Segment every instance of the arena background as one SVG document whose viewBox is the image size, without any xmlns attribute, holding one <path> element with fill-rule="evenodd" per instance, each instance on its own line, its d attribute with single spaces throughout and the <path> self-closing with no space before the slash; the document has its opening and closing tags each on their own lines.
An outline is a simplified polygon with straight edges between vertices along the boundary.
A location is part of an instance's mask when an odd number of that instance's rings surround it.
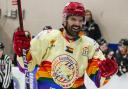
<svg viewBox="0 0 128 89">
<path fill-rule="evenodd" d="M 43 26 L 50 25 L 54 28 L 60 28 L 62 23 L 62 11 L 65 4 L 70 1 L 77 1 L 82 2 L 85 6 L 85 8 L 89 9 L 92 11 L 94 18 L 99 25 L 102 33 L 106 40 L 111 43 L 117 43 L 121 38 L 128 37 L 128 4 L 128 0 L 35 0 L 37 1 L 29 0 L 22 0 L 22 9 L 26 10 L 25 11 L 24 20 L 24 25 L 25 29 L 30 31 L 33 34 L 31 35 L 35 35 L 38 33 L 42 30 Z M 7 47 L 5 48 L 7 49 L 6 51 L 11 54 L 12 52 L 11 45 L 12 47 L 12 38 L 14 30 L 18 27 L 18 17 L 17 19 L 5 18 L 6 19 L 0 28 L 0 40 L 4 41 Z M 3 15 L 7 14 L 5 13 L 8 9 L 8 12 L 17 8 L 17 6 L 12 5 L 12 0 L 0 0 L 0 9 L 1 7 L 3 9 L 2 14 Z"/>
<path fill-rule="evenodd" d="M 24 17 L 24 25 L 25 29 L 30 31 L 33 34 L 31 35 L 35 35 L 41 31 L 43 27 L 47 25 L 51 25 L 54 28 L 60 28 L 62 23 L 62 12 L 63 8 L 67 2 L 72 1 L 77 1 L 82 2 L 85 6 L 85 8 L 90 9 L 92 12 L 95 20 L 99 25 L 102 33 L 105 39 L 110 43 L 116 43 L 122 38 L 128 37 L 128 0 L 22 0 L 22 8 L 23 8 L 25 12 Z M 2 8 L 2 14 L 0 20 L 0 41 L 4 42 L 6 47 L 5 52 L 11 56 L 13 56 L 12 43 L 12 38 L 14 30 L 18 27 L 18 18 L 14 19 L 6 17 L 4 16 L 7 15 L 7 10 L 9 15 L 11 10 L 16 10 L 17 8 L 17 6 L 12 5 L 12 0 L 0 0 L 0 8 Z M 100 89 L 127 89 L 128 85 L 127 84 L 128 78 L 128 74 L 125 75 L 121 77 L 114 76 L 108 84 L 102 88 Z M 86 86 L 87 84 L 88 89 L 97 89 L 91 81 L 86 76 L 85 81 Z M 15 71 L 19 71 L 17 70 L 16 70 L 12 72 L 15 74 Z M 18 75 L 13 75 L 16 76 Z"/>
</svg>

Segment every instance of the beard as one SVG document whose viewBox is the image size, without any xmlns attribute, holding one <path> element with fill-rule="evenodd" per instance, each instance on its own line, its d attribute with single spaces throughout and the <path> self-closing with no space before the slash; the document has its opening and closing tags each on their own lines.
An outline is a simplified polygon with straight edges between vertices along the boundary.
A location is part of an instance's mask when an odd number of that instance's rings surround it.
<svg viewBox="0 0 128 89">
<path fill-rule="evenodd" d="M 73 37 L 74 38 L 79 38 L 79 32 L 82 31 L 82 27 L 80 26 L 75 25 L 69 26 L 67 22 L 66 26 L 64 26 L 66 31 L 68 35 Z"/>
</svg>

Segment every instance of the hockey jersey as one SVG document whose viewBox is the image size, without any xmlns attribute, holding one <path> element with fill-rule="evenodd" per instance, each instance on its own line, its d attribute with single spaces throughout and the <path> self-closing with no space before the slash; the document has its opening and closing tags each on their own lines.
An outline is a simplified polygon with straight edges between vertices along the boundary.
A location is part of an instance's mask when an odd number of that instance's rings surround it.
<svg viewBox="0 0 128 89">
<path fill-rule="evenodd" d="M 100 72 L 98 67 L 99 66 L 94 63 L 90 65 L 89 64 L 89 60 L 92 59 L 97 59 L 104 60 L 105 58 L 102 53 L 100 49 L 99 50 L 99 45 L 92 39 L 86 36 L 82 35 L 81 34 L 80 38 L 74 41 L 70 40 L 66 40 L 64 36 L 63 31 L 57 30 L 53 30 L 44 34 L 44 31 L 40 32 L 31 42 L 31 44 L 30 51 L 29 51 L 27 59 L 31 59 L 32 56 L 32 60 L 29 61 L 28 67 L 29 71 L 32 71 L 34 69 L 35 65 L 39 65 L 39 69 L 36 74 L 36 78 L 38 82 L 38 84 L 41 84 L 37 87 L 40 89 L 85 89 L 84 82 L 84 75 L 86 71 L 87 73 L 92 80 L 93 80 L 97 87 L 99 87 L 106 83 L 106 82 L 108 78 L 105 78 L 101 77 Z"/>
</svg>

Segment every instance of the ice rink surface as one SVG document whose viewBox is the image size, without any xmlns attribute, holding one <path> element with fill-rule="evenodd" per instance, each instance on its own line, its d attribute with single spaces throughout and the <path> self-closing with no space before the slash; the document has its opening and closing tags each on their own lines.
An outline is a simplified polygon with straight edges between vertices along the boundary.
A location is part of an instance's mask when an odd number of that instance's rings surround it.
<svg viewBox="0 0 128 89">
<path fill-rule="evenodd" d="M 122 75 L 124 76 L 119 77 L 116 75 L 114 75 L 108 83 L 104 86 L 100 88 L 96 88 L 94 84 L 89 78 L 86 74 L 85 77 L 85 84 L 87 88 L 88 89 L 128 89 L 128 73 L 126 74 Z"/>
<path fill-rule="evenodd" d="M 114 75 L 106 85 L 100 88 L 96 88 L 96 87 L 92 81 L 93 80 L 89 80 L 91 79 L 85 74 L 85 84 L 87 88 L 88 89 L 128 89 L 128 73 L 124 75 L 123 75 L 120 77 L 119 77 L 116 75 Z M 19 83 L 19 85 L 20 83 L 19 88 L 16 89 L 25 89 L 25 83 L 24 85 L 25 81 L 24 74 L 20 72 L 18 68 L 16 67 L 14 67 L 12 68 L 13 72 L 12 70 L 13 76 L 15 76 L 15 78 L 16 78 L 20 81 Z"/>
</svg>

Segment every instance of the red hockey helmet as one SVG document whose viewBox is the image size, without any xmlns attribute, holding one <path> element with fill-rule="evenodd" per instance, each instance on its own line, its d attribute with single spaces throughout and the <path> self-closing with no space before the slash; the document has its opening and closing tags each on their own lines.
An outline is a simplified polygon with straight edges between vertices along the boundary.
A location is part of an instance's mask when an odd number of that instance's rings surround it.
<svg viewBox="0 0 128 89">
<path fill-rule="evenodd" d="M 68 17 L 66 16 L 75 15 L 81 16 L 85 18 L 85 9 L 83 4 L 78 2 L 71 2 L 69 3 L 64 7 L 63 14 L 66 19 Z"/>
</svg>

